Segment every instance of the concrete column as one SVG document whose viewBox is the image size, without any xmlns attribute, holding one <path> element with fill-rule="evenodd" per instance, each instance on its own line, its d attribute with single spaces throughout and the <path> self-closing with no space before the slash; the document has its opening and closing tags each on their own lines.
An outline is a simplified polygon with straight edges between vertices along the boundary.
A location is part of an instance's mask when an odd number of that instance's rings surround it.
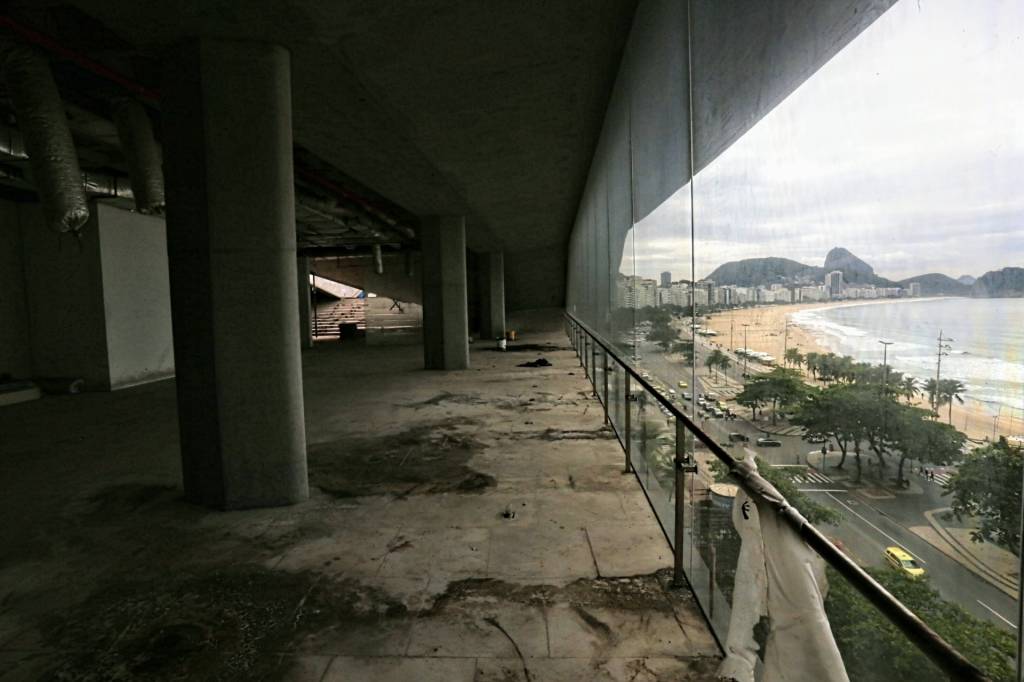
<svg viewBox="0 0 1024 682">
<path fill-rule="evenodd" d="M 169 263 L 183 476 L 186 499 L 225 509 L 293 504 L 308 497 L 298 312 L 289 53 L 281 47 L 252 43 L 202 40 L 180 45 L 168 55 L 162 88 Z"/>
<path fill-rule="evenodd" d="M 310 263 L 308 257 L 302 256 L 298 258 L 298 300 L 299 322 L 299 337 L 301 346 L 307 348 L 313 348 L 312 317 L 312 307 L 310 277 Z"/>
<path fill-rule="evenodd" d="M 488 252 L 479 255 L 480 309 L 480 332 L 482 340 L 490 340 L 503 337 L 505 333 L 504 270 L 502 252 Z"/>
<path fill-rule="evenodd" d="M 450 370 L 465 369 L 469 366 L 466 257 L 465 248 L 465 221 L 463 216 L 436 216 L 425 219 L 421 225 L 423 310 L 423 330 L 425 365 L 427 369 L 441 369 Z"/>
</svg>

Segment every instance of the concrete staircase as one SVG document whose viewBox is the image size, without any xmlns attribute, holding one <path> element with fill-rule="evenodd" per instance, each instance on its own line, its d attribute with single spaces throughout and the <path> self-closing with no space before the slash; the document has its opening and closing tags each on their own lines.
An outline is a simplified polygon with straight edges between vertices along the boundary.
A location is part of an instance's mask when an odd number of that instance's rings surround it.
<svg viewBox="0 0 1024 682">
<path fill-rule="evenodd" d="M 350 298 L 342 298 L 336 300 L 320 303 L 316 306 L 313 325 L 315 338 L 332 337 L 337 338 L 339 334 L 339 324 L 356 322 L 358 330 L 365 330 L 366 324 L 366 299 Z"/>
</svg>

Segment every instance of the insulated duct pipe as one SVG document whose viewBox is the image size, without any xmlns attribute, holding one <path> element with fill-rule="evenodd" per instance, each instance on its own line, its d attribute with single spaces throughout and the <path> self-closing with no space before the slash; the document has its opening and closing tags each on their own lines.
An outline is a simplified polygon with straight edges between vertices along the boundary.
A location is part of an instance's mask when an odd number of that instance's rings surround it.
<svg viewBox="0 0 1024 682">
<path fill-rule="evenodd" d="M 127 199 L 134 199 L 138 202 L 128 179 L 104 173 L 83 172 L 81 176 L 83 188 L 87 194 L 108 197 L 113 197 Z"/>
<path fill-rule="evenodd" d="M 120 142 L 128 166 L 131 185 L 136 207 L 139 212 L 147 214 L 163 214 L 165 206 L 164 183 L 162 168 L 162 151 L 154 136 L 152 123 L 144 107 L 136 101 L 128 98 L 120 98 L 112 104 L 112 116 L 117 129 Z"/>
<path fill-rule="evenodd" d="M 23 45 L 0 41 L 0 68 L 11 98 L 30 162 L 34 182 L 40 197 L 47 224 L 60 233 L 79 231 L 89 218 L 89 212 L 76 152 L 62 103 L 47 60 L 40 54 Z"/>
<path fill-rule="evenodd" d="M 384 272 L 384 266 L 383 262 L 382 249 L 380 243 L 375 243 L 372 247 L 374 262 L 374 270 L 377 275 L 382 275 Z"/>
<path fill-rule="evenodd" d="M 88 195 L 93 195 L 129 199 L 133 199 L 134 195 L 127 178 L 100 171 L 81 171 L 80 180 L 83 191 Z M 31 159 L 25 149 L 24 138 L 18 130 L 0 124 L 0 156 L 5 156 L 15 160 L 22 161 Z M 6 173 L 5 177 L 29 184 L 23 177 L 13 177 L 10 173 Z"/>
</svg>

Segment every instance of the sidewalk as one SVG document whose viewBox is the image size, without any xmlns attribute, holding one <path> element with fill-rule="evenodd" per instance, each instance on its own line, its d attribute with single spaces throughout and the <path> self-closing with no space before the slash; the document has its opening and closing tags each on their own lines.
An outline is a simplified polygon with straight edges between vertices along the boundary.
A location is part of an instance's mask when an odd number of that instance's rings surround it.
<svg viewBox="0 0 1024 682">
<path fill-rule="evenodd" d="M 971 540 L 970 534 L 972 529 L 946 526 L 941 522 L 941 516 L 952 511 L 948 508 L 941 508 L 924 512 L 931 528 L 914 526 L 911 530 L 951 558 L 1016 600 L 1019 576 L 1017 559 L 1014 554 L 992 543 L 986 542 L 978 543 Z"/>
</svg>

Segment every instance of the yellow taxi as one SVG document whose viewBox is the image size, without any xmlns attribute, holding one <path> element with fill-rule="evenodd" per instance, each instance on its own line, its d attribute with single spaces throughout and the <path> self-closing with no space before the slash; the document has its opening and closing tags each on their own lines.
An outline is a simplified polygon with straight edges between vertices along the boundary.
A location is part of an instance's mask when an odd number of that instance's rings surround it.
<svg viewBox="0 0 1024 682">
<path fill-rule="evenodd" d="M 684 381 L 678 381 L 678 387 L 680 388 L 684 388 L 684 389 L 688 387 L 688 383 Z"/>
<path fill-rule="evenodd" d="M 905 550 L 898 546 L 890 546 L 885 549 L 884 554 L 886 560 L 892 567 L 908 576 L 912 578 L 919 578 L 924 575 L 925 571 L 911 555 Z"/>
</svg>

